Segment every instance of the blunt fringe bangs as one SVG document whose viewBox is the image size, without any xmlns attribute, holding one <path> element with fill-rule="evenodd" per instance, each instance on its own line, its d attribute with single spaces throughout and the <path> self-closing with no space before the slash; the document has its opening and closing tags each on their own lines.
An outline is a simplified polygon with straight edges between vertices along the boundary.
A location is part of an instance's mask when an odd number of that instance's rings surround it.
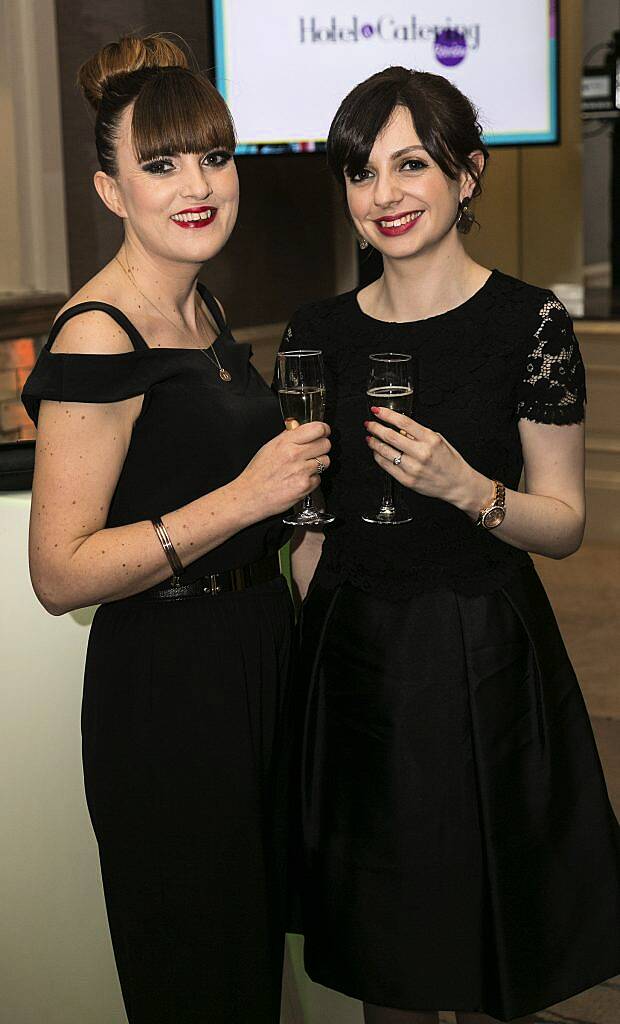
<svg viewBox="0 0 620 1024">
<path fill-rule="evenodd" d="M 236 142 L 233 122 L 225 101 L 207 79 L 187 69 L 174 67 L 158 69 L 144 84 L 135 102 L 132 123 L 132 141 L 137 161 L 144 162 L 163 155 L 195 153 L 204 153 L 218 147 L 234 152 Z"/>
<path fill-rule="evenodd" d="M 357 85 L 341 103 L 330 128 L 327 144 L 328 165 L 344 190 L 347 178 L 360 172 L 365 168 L 376 138 L 387 125 L 396 108 L 403 107 L 409 110 L 422 145 L 444 173 L 455 181 L 464 170 L 470 174 L 475 184 L 472 199 L 481 193 L 480 175 L 470 156 L 473 151 L 481 151 L 487 161 L 489 153 L 483 141 L 477 111 L 469 99 L 446 79 L 434 74 L 397 67 L 390 67 Z"/>
<path fill-rule="evenodd" d="M 234 153 L 236 143 L 235 130 L 230 112 L 223 98 L 206 77 L 180 65 L 143 68 L 111 75 L 104 84 L 95 126 L 95 137 L 100 166 L 107 174 L 117 174 L 116 149 L 119 118 L 127 106 L 134 102 L 131 130 L 134 153 L 139 163 L 161 156 L 168 156 L 177 153 L 204 153 L 220 147 Z"/>
</svg>

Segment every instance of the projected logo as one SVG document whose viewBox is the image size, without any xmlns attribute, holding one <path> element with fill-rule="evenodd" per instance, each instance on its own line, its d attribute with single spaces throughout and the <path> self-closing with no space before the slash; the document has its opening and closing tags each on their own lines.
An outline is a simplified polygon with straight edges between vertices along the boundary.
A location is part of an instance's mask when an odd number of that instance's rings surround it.
<svg viewBox="0 0 620 1024">
<path fill-rule="evenodd" d="M 452 67 L 461 63 L 467 55 L 467 42 L 464 34 L 458 30 L 448 28 L 438 33 L 435 40 L 434 47 L 435 55 L 440 64 L 448 67 Z"/>
<path fill-rule="evenodd" d="M 437 61 L 444 66 L 452 67 L 461 63 L 470 51 L 478 50 L 480 43 L 480 23 L 452 25 L 450 18 L 442 25 L 421 24 L 414 14 L 406 23 L 387 15 L 382 15 L 374 22 L 354 16 L 348 21 L 341 21 L 335 16 L 323 21 L 314 16 L 299 17 L 299 41 L 303 44 L 336 44 L 356 43 L 373 40 L 391 43 L 430 43 Z"/>
</svg>

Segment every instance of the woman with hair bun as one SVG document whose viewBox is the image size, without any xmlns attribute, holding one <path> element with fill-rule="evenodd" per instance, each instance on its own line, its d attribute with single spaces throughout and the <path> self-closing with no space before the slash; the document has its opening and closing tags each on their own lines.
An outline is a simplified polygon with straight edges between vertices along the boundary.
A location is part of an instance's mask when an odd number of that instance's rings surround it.
<svg viewBox="0 0 620 1024">
<path fill-rule="evenodd" d="M 278 551 L 284 539 L 281 513 L 316 488 L 321 469 L 329 464 L 328 427 L 320 422 L 284 432 L 277 400 L 250 363 L 250 345 L 235 343 L 219 303 L 197 279 L 202 266 L 225 246 L 237 217 L 238 191 L 233 123 L 225 102 L 204 76 L 189 69 L 184 52 L 162 36 L 126 37 L 105 47 L 80 68 L 79 82 L 96 111 L 95 136 L 100 165 L 94 184 L 103 202 L 123 222 L 124 240 L 116 256 L 63 307 L 23 392 L 24 404 L 38 426 L 30 540 L 31 576 L 38 598 L 53 615 L 98 603 L 88 646 L 82 719 L 84 772 L 88 804 L 97 840 L 114 952 L 130 1024 L 229 1024 L 240 1021 L 275 1024 L 279 1019 L 283 939 L 283 780 L 286 686 L 292 623 L 290 595 L 279 568 Z"/>
<path fill-rule="evenodd" d="M 458 1023 L 517 1019 L 604 980 L 619 971 L 619 830 L 609 802 L 584 703 L 546 596 L 527 551 L 562 559 L 579 548 L 584 530 L 584 371 L 569 315 L 553 293 L 476 264 L 462 245 L 488 156 L 472 103 L 444 78 L 393 66 L 361 83 L 343 101 L 329 130 L 328 157 L 362 247 L 373 246 L 383 257 L 383 276 L 366 287 L 301 308 L 292 319 L 281 347 L 323 349 L 333 450 L 324 499 L 338 524 L 302 538 L 293 555 L 294 574 L 302 594 L 310 586 L 303 610 L 301 664 L 308 673 L 301 762 L 302 893 L 306 967 L 313 980 L 363 1000 L 366 1024 L 437 1024 L 439 1010 L 455 1010 Z M 412 361 L 413 372 L 399 390 L 414 406 L 397 412 L 366 396 L 371 355 L 391 353 L 392 363 Z M 396 481 L 399 512 L 379 508 L 384 474 Z"/>
</svg>

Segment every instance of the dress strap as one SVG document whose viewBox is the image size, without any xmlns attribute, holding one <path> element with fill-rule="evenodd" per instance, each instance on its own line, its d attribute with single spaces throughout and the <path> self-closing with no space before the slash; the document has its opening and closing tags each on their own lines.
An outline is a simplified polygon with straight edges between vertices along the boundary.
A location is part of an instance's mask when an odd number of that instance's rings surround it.
<svg viewBox="0 0 620 1024">
<path fill-rule="evenodd" d="M 213 317 L 216 324 L 220 331 L 224 331 L 227 327 L 227 325 L 220 308 L 215 298 L 206 287 L 203 283 L 197 281 L 197 289 L 207 308 Z"/>
<path fill-rule="evenodd" d="M 62 327 L 73 317 L 82 313 L 96 310 L 106 313 L 122 328 L 129 338 L 135 350 L 145 349 L 149 348 L 143 337 L 121 310 L 114 306 L 103 302 L 91 301 L 76 304 L 70 307 L 58 317 L 51 329 L 45 348 L 50 349 Z"/>
</svg>

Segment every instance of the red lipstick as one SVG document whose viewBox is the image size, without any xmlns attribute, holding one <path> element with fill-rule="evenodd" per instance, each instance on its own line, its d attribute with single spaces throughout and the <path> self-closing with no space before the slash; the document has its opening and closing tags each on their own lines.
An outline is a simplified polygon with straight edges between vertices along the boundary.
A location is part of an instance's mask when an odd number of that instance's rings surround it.
<svg viewBox="0 0 620 1024">
<path fill-rule="evenodd" d="M 402 235 L 412 229 L 418 222 L 423 214 L 423 211 L 417 211 L 406 211 L 400 214 L 386 217 L 377 218 L 374 222 L 379 232 L 384 235 L 390 237 Z M 393 225 L 395 221 L 401 221 L 398 226 Z"/>
<path fill-rule="evenodd" d="M 217 208 L 203 205 L 178 211 L 169 218 L 178 226 L 185 229 L 197 229 L 206 227 L 212 224 L 217 214 Z M 175 219 L 182 216 L 185 219 Z"/>
</svg>

